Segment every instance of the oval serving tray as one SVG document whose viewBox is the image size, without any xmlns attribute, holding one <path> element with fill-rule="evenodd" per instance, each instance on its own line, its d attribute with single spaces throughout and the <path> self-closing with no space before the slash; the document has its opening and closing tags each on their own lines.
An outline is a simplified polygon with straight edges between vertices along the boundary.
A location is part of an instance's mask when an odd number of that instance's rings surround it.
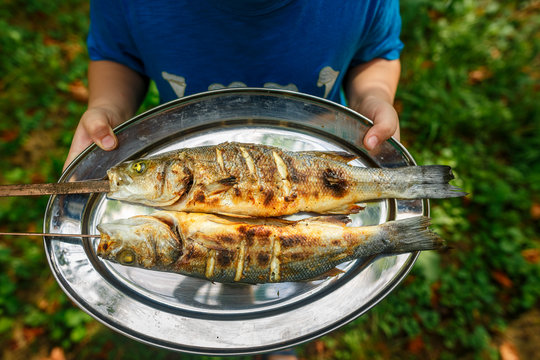
<svg viewBox="0 0 540 360">
<path fill-rule="evenodd" d="M 96 256 L 97 239 L 46 237 L 44 241 L 47 258 L 55 278 L 63 290 L 80 308 L 113 330 L 145 343 L 168 349 L 199 354 L 216 355 L 252 354 L 285 348 L 319 337 L 357 318 L 383 299 L 404 278 L 415 262 L 417 253 L 358 260 L 343 264 L 341 275 L 323 280 L 307 282 L 252 285 L 220 284 L 175 274 L 126 267 L 102 260 Z M 250 142 L 276 146 L 289 150 L 335 150 L 351 152 L 359 157 L 352 165 L 370 167 L 393 167 L 415 165 L 414 160 L 402 145 L 391 139 L 384 143 L 377 152 L 369 153 L 361 148 L 362 137 L 372 122 L 354 111 L 329 101 L 300 93 L 278 90 L 244 88 L 214 91 L 187 97 L 164 104 L 134 118 L 115 129 L 120 145 L 116 151 L 105 152 L 94 145 L 85 150 L 63 173 L 60 182 L 104 178 L 108 168 L 122 161 L 156 154 L 180 148 L 216 144 L 226 141 Z M 107 199 L 104 194 L 52 195 L 46 209 L 44 231 L 50 233 L 81 234 L 97 234 L 96 227 L 99 223 L 155 211 L 150 208 Z M 352 216 L 352 226 L 372 225 L 395 219 L 428 214 L 429 204 L 426 200 L 382 200 L 367 203 L 366 209 Z M 288 218 L 297 219 L 303 215 L 296 215 Z"/>
</svg>

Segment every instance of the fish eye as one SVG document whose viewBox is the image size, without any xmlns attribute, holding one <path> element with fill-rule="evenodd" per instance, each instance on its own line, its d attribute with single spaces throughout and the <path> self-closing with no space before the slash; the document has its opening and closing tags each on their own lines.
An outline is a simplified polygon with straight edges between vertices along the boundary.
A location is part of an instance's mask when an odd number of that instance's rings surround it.
<svg viewBox="0 0 540 360">
<path fill-rule="evenodd" d="M 143 161 L 137 161 L 131 165 L 131 169 L 135 172 L 139 174 L 141 174 L 145 172 L 146 168 L 146 163 Z"/>
<path fill-rule="evenodd" d="M 118 256 L 118 261 L 123 265 L 130 265 L 134 263 L 135 261 L 135 256 L 133 252 L 129 250 L 123 250 Z"/>
</svg>

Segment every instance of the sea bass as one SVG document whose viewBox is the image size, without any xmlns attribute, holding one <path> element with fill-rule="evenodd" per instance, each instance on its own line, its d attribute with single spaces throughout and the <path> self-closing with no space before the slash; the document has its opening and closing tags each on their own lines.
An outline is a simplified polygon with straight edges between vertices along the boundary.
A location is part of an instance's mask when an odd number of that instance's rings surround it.
<svg viewBox="0 0 540 360">
<path fill-rule="evenodd" d="M 313 217 L 298 221 L 292 221 L 276 218 L 237 218 L 212 214 L 160 211 L 150 215 L 143 215 L 98 225 L 101 237 L 97 250 L 98 257 L 129 266 L 176 273 L 205 279 L 215 282 L 261 283 L 299 281 L 318 279 L 339 273 L 335 266 L 347 261 L 382 254 L 391 254 L 444 248 L 444 241 L 429 229 L 429 218 L 421 216 L 387 222 L 381 225 L 357 227 L 346 226 L 349 219 L 346 215 L 336 215 Z"/>
<path fill-rule="evenodd" d="M 347 153 L 311 151 L 291 152 L 270 146 L 238 143 L 223 143 L 218 145 L 182 149 L 148 158 L 125 162 L 108 170 L 110 185 L 109 198 L 142 204 L 167 210 L 226 214 L 239 216 L 268 217 L 288 215 L 300 212 L 311 212 L 323 214 L 345 214 L 357 212 L 361 209 L 359 202 L 384 198 L 410 199 L 458 197 L 465 194 L 447 183 L 454 177 L 449 166 L 416 166 L 388 169 L 352 166 L 347 163 L 357 157 Z"/>
</svg>

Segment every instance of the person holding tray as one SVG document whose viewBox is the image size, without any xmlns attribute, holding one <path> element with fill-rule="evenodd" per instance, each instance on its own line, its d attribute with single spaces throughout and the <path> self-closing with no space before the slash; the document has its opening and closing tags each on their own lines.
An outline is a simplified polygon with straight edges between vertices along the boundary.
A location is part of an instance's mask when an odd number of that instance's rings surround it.
<svg viewBox="0 0 540 360">
<path fill-rule="evenodd" d="M 90 13 L 91 23 L 87 41 L 90 60 L 88 75 L 90 96 L 88 106 L 75 132 L 65 166 L 93 142 L 106 151 L 116 148 L 118 141 L 112 129 L 133 116 L 144 98 L 150 80 L 155 82 L 162 102 L 205 91 L 230 87 L 263 87 L 289 89 L 344 103 L 373 121 L 374 125 L 362 139 L 366 150 L 372 150 L 392 136 L 399 140 L 399 118 L 392 105 L 400 74 L 399 56 L 403 46 L 399 38 L 401 23 L 398 0 L 381 1 L 265 0 L 208 0 L 196 2 L 186 1 L 128 2 L 95 0 L 91 2 Z"/>
<path fill-rule="evenodd" d="M 136 112 L 145 96 L 150 81 L 155 81 L 162 103 L 189 95 L 217 89 L 237 87 L 276 88 L 302 92 L 344 104 L 373 120 L 374 126 L 364 135 L 363 144 L 367 150 L 373 150 L 393 135 L 399 141 L 399 120 L 393 104 L 401 70 L 399 58 L 403 45 L 400 39 L 401 22 L 398 0 L 374 1 L 343 0 L 339 1 L 309 0 L 207 0 L 196 1 L 162 0 L 150 2 L 92 0 L 90 8 L 90 27 L 87 43 L 90 60 L 88 75 L 89 89 L 88 107 L 78 124 L 64 167 L 88 146 L 95 142 L 103 150 L 114 150 L 119 143 L 112 129 L 131 118 Z M 267 359 L 296 359 L 295 355 L 286 352 L 265 355 Z"/>
</svg>

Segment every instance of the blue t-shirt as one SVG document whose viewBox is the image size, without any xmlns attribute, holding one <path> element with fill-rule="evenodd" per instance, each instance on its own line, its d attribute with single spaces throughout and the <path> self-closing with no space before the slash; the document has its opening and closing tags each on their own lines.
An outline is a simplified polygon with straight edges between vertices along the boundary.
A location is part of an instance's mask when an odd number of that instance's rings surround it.
<svg viewBox="0 0 540 360">
<path fill-rule="evenodd" d="M 398 0 L 375 1 L 347 0 L 164 0 L 149 1 L 133 0 L 96 0 L 91 2 L 91 24 L 88 39 L 89 54 L 92 60 L 110 60 L 123 64 L 155 81 L 163 102 L 194 93 L 228 87 L 262 87 L 290 89 L 338 101 L 341 83 L 349 67 L 377 58 L 398 59 L 403 45 L 399 38 L 401 23 Z"/>
</svg>

